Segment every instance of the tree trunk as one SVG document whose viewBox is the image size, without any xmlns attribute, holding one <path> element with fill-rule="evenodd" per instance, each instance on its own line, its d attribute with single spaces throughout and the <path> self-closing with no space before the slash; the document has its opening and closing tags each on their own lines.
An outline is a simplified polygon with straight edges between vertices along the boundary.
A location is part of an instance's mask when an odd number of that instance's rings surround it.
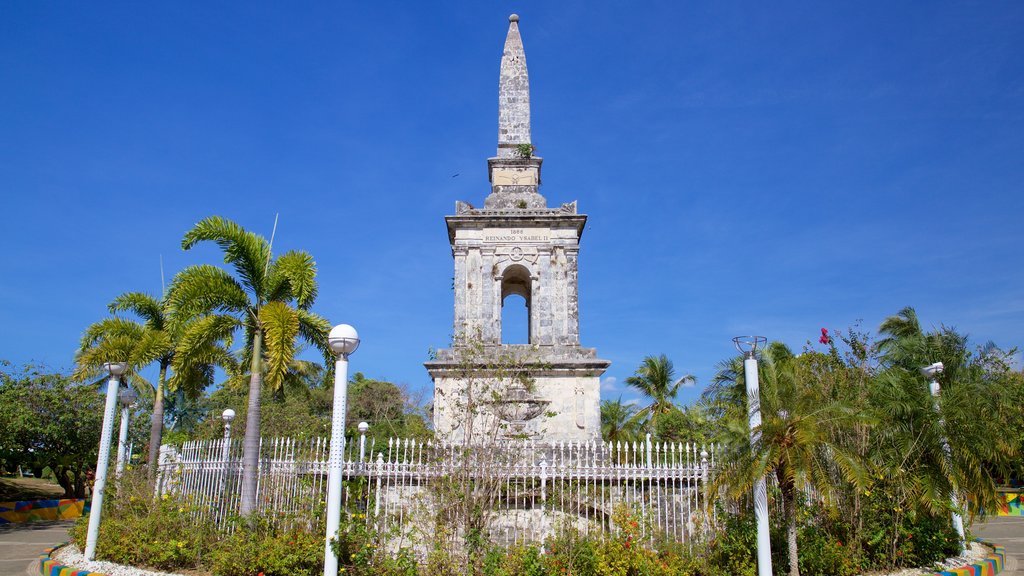
<svg viewBox="0 0 1024 576">
<path fill-rule="evenodd" d="M 64 490 L 64 498 L 75 498 L 76 496 L 74 486 L 71 480 L 68 476 L 68 471 L 63 465 L 58 465 L 51 468 L 59 484 Z"/>
<path fill-rule="evenodd" d="M 787 534 L 788 552 L 790 567 L 789 576 L 800 576 L 798 561 L 797 534 L 797 529 L 795 505 L 795 501 L 791 500 L 787 505 Z"/>
<path fill-rule="evenodd" d="M 254 334 L 248 404 L 243 449 L 241 501 L 239 514 L 246 518 L 256 511 L 257 501 L 256 495 L 260 439 L 262 368 L 261 358 L 262 350 L 262 332 L 258 327 Z"/>
<path fill-rule="evenodd" d="M 779 490 L 782 494 L 782 504 L 785 508 L 781 511 L 785 517 L 785 541 L 787 550 L 790 557 L 790 576 L 800 576 L 800 553 L 797 547 L 797 488 L 792 481 L 784 480 L 785 476 L 779 469 L 778 480 Z"/>
<path fill-rule="evenodd" d="M 147 463 L 147 478 L 150 485 L 153 484 L 158 463 L 159 450 L 162 439 L 162 433 L 164 409 L 164 393 L 166 386 L 167 363 L 161 360 L 159 377 L 154 399 L 153 411 L 151 421 L 151 426 L 149 444 L 149 451 Z"/>
</svg>

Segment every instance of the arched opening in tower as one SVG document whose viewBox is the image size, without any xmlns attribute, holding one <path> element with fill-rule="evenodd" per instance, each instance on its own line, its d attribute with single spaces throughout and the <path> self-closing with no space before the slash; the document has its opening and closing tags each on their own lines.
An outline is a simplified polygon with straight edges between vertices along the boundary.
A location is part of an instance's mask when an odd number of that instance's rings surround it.
<svg viewBox="0 0 1024 576">
<path fill-rule="evenodd" d="M 515 264 L 506 269 L 502 277 L 501 290 L 502 305 L 501 332 L 501 339 L 503 344 L 523 344 L 532 342 L 532 328 L 530 319 L 532 283 L 529 271 L 523 265 Z"/>
</svg>

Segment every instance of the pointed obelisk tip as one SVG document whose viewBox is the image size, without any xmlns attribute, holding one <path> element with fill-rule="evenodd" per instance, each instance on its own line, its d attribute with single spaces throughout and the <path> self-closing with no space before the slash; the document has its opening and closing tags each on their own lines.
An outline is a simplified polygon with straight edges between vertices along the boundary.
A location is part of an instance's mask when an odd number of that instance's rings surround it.
<svg viewBox="0 0 1024 576">
<path fill-rule="evenodd" d="M 509 17 L 509 21 L 514 23 L 519 21 L 519 17 L 518 15 L 513 13 Z"/>
</svg>

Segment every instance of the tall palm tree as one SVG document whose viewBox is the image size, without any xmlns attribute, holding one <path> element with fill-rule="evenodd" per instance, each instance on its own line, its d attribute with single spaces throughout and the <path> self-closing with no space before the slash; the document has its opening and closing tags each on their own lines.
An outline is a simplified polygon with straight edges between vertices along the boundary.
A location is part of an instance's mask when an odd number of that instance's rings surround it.
<svg viewBox="0 0 1024 576">
<path fill-rule="evenodd" d="M 174 316 L 168 308 L 167 302 L 141 292 L 128 292 L 117 297 L 108 307 L 110 313 L 131 312 L 141 321 L 115 316 L 95 323 L 87 329 L 81 341 L 76 376 L 82 379 L 96 375 L 104 362 L 120 357 L 128 363 L 127 377 L 144 386 L 136 386 L 144 394 L 151 391 L 153 404 L 151 419 L 147 474 L 151 481 L 154 476 L 163 432 L 165 396 L 169 388 L 194 398 L 213 382 L 213 365 L 221 365 L 230 371 L 232 364 L 231 357 L 219 341 L 211 341 L 179 352 L 189 320 Z M 158 379 L 155 385 L 148 383 L 137 372 L 155 362 L 159 366 Z"/>
<path fill-rule="evenodd" d="M 227 338 L 240 329 L 244 335 L 243 361 L 249 364 L 248 405 L 243 450 L 242 487 L 240 514 L 247 517 L 255 510 L 260 434 L 261 393 L 264 386 L 273 392 L 280 389 L 295 358 L 298 338 L 304 340 L 323 352 L 326 363 L 333 359 L 326 339 L 330 328 L 327 321 L 309 310 L 317 295 L 316 266 L 311 256 L 304 251 L 289 251 L 274 259 L 267 239 L 221 217 L 209 217 L 199 222 L 183 237 L 182 248 L 187 251 L 198 243 L 207 241 L 216 243 L 223 251 L 225 263 L 232 267 L 234 275 L 216 266 L 194 265 L 177 274 L 168 296 L 171 307 L 189 317 L 201 317 L 186 334 L 186 339 L 197 344 Z"/>
<path fill-rule="evenodd" d="M 655 426 L 658 416 L 667 414 L 677 409 L 673 401 L 678 393 L 680 387 L 687 383 L 695 382 L 695 378 L 691 375 L 686 375 L 676 380 L 673 365 L 664 353 L 657 357 L 653 356 L 645 357 L 642 363 L 633 376 L 626 379 L 627 384 L 637 389 L 651 400 L 650 404 L 637 412 L 636 417 L 640 418 L 647 417 L 649 425 Z"/>
<path fill-rule="evenodd" d="M 605 442 L 627 442 L 635 440 L 638 434 L 637 423 L 634 417 L 637 411 L 636 407 L 631 404 L 623 404 L 621 397 L 614 401 L 610 400 L 602 400 L 600 408 L 602 437 Z"/>
<path fill-rule="evenodd" d="M 854 486 L 862 486 L 865 480 L 863 468 L 854 454 L 841 444 L 833 441 L 832 431 L 854 425 L 862 415 L 840 401 L 825 397 L 811 379 L 798 368 L 799 361 L 785 345 L 773 341 L 763 352 L 759 370 L 762 422 L 759 442 L 751 446 L 745 404 L 745 384 L 742 371 L 734 371 L 736 360 L 727 362 L 716 380 L 718 385 L 712 389 L 710 401 L 721 405 L 741 396 L 744 400 L 741 409 L 725 410 L 725 451 L 710 493 L 723 489 L 729 496 L 738 499 L 748 494 L 758 479 L 774 473 L 780 489 L 787 532 L 790 576 L 799 576 L 796 507 L 799 494 L 813 490 L 827 500 L 832 497 L 833 477 L 836 472 Z"/>
</svg>

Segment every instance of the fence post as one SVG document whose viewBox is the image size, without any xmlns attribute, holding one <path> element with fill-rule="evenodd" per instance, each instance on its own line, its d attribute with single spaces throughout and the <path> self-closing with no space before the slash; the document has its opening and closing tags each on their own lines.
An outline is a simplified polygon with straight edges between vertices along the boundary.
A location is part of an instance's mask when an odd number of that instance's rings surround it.
<svg viewBox="0 0 1024 576">
<path fill-rule="evenodd" d="M 704 531 L 705 535 L 709 531 L 708 518 L 707 512 L 709 492 L 708 484 L 709 476 L 708 453 L 705 446 L 703 444 L 700 455 L 701 459 L 701 490 L 704 494 L 704 498 L 705 500 L 702 512 Z"/>
<path fill-rule="evenodd" d="M 379 452 L 376 464 L 376 472 L 377 476 L 376 481 L 376 494 L 374 508 L 374 516 L 376 520 L 379 517 L 380 509 L 380 504 L 382 492 L 382 480 L 384 464 L 383 452 Z M 380 525 L 378 523 L 378 529 L 380 529 Z"/>
<path fill-rule="evenodd" d="M 547 500 L 546 485 L 548 477 L 547 469 L 548 465 L 546 459 L 542 459 L 539 465 L 540 469 L 541 491 L 541 500 L 542 520 L 541 524 L 542 536 L 546 530 L 547 510 Z M 542 537 L 541 546 L 541 555 L 546 553 Z"/>
</svg>

